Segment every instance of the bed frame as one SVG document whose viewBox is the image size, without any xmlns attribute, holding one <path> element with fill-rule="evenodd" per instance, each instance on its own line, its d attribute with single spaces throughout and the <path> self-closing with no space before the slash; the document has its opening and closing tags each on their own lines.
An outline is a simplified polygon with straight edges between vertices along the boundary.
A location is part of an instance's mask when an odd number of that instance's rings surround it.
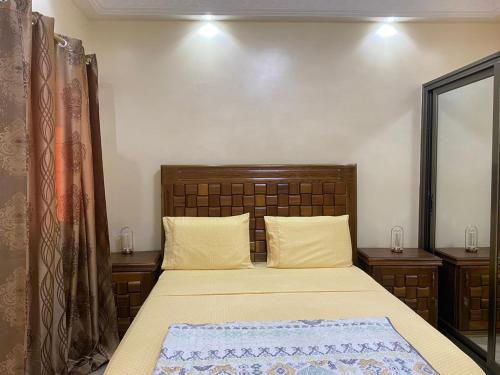
<svg viewBox="0 0 500 375">
<path fill-rule="evenodd" d="M 353 262 L 357 260 L 356 248 L 357 230 L 356 185 L 356 165 L 242 165 L 220 166 L 175 166 L 161 165 L 162 216 L 229 216 L 250 213 L 251 260 L 255 262 L 264 262 L 267 258 L 264 216 L 335 216 L 348 214 L 353 252 Z M 162 245 L 164 242 L 164 233 L 162 228 Z"/>
</svg>

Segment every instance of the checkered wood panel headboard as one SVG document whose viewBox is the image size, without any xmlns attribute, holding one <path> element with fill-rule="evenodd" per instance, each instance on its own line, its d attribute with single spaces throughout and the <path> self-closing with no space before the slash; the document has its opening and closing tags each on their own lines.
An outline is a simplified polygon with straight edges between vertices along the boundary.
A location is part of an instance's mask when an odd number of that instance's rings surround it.
<svg viewBox="0 0 500 375">
<path fill-rule="evenodd" d="M 250 225 L 251 257 L 252 261 L 267 261 L 264 216 L 334 216 L 348 214 L 353 248 L 353 260 L 356 261 L 356 165 L 247 165 L 225 166 L 171 166 L 163 165 L 161 169 L 162 197 L 162 216 L 229 216 L 250 213 Z M 164 242 L 164 233 L 162 228 L 162 245 Z"/>
</svg>

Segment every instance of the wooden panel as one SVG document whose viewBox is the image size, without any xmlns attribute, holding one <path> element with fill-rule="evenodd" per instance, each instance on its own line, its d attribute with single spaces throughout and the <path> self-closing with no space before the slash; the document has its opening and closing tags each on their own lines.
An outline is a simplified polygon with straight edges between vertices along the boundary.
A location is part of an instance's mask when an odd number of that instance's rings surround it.
<svg viewBox="0 0 500 375">
<path fill-rule="evenodd" d="M 466 253 L 463 248 L 447 248 L 436 251 L 444 259 L 440 277 L 440 290 L 444 291 L 439 298 L 439 318 L 444 322 L 464 333 L 479 333 L 484 334 L 488 331 L 489 280 L 488 253 L 485 249 L 481 249 L 476 253 Z M 500 320 L 500 314 L 497 314 L 497 320 Z M 500 301 L 497 297 L 497 305 Z"/>
<path fill-rule="evenodd" d="M 333 165 L 315 166 L 251 166 L 162 166 L 162 216 L 222 216 L 237 215 L 248 212 L 253 220 L 250 230 L 252 261 L 266 261 L 267 254 L 263 223 L 263 216 L 324 216 L 349 214 L 349 222 L 352 240 L 353 259 L 357 260 L 356 251 L 356 165 L 342 166 Z M 257 226 L 258 220 L 262 220 L 262 226 Z M 165 238 L 162 230 L 162 244 Z"/>
<path fill-rule="evenodd" d="M 142 271 L 147 272 L 153 272 L 157 270 L 162 259 L 163 251 L 159 250 L 152 251 L 136 251 L 131 254 L 126 255 L 120 252 L 111 252 L 112 271 L 113 273 L 118 272 L 138 272 Z"/>
<path fill-rule="evenodd" d="M 145 300 L 153 287 L 159 275 L 161 259 L 161 251 L 148 251 L 146 252 L 136 252 L 131 255 L 124 255 L 120 253 L 112 253 L 112 260 L 113 270 L 112 275 L 113 289 L 117 311 L 117 319 L 118 323 L 119 337 L 122 338 Z M 183 185 L 177 185 L 174 191 L 178 196 L 182 194 L 186 191 L 193 190 L 194 187 L 188 188 Z"/>
<path fill-rule="evenodd" d="M 112 276 L 113 283 L 116 287 L 117 292 L 115 295 L 115 300 L 117 308 L 117 314 L 119 326 L 119 336 L 122 337 L 128 328 L 138 310 L 146 298 L 153 286 L 153 280 L 151 272 L 114 272 Z"/>
<path fill-rule="evenodd" d="M 364 269 L 369 271 L 376 280 L 390 292 L 411 308 L 432 325 L 437 326 L 437 300 L 438 296 L 437 277 L 437 266 L 409 267 L 411 266 L 376 266 L 370 267 L 365 263 Z"/>
<path fill-rule="evenodd" d="M 474 267 L 460 267 L 461 285 L 462 289 L 461 293 L 462 297 L 460 302 L 459 311 L 459 319 L 460 329 L 464 331 L 476 331 L 487 332 L 488 328 L 489 291 L 489 266 L 478 266 Z M 497 321 L 500 321 L 500 317 L 497 313 Z M 500 301 L 497 297 L 497 305 Z M 497 285 L 500 285 L 497 280 Z"/>
</svg>

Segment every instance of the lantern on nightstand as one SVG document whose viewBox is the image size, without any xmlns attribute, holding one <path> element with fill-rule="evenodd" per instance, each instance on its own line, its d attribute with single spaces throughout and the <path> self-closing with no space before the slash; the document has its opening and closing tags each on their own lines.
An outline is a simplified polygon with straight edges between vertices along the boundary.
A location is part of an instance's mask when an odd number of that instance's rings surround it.
<svg viewBox="0 0 500 375">
<path fill-rule="evenodd" d="M 465 251 L 474 253 L 478 251 L 478 229 L 475 225 L 470 225 L 465 228 Z"/>
<path fill-rule="evenodd" d="M 397 253 L 401 253 L 403 252 L 404 240 L 404 231 L 402 227 L 400 226 L 394 226 L 391 230 L 391 248 L 392 252 Z"/>
<path fill-rule="evenodd" d="M 132 254 L 134 250 L 133 247 L 133 233 L 132 229 L 128 226 L 126 226 L 121 229 L 121 241 L 122 253 L 127 254 Z"/>
</svg>

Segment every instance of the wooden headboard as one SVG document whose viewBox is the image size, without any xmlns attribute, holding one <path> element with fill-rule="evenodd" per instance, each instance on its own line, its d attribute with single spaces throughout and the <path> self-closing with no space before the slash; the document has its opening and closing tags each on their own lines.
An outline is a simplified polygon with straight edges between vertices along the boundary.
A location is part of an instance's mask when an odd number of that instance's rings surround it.
<svg viewBox="0 0 500 375">
<path fill-rule="evenodd" d="M 250 213 L 251 260 L 256 262 L 267 261 L 264 216 L 324 216 L 349 214 L 349 221 L 353 251 L 353 261 L 356 262 L 357 215 L 356 200 L 356 165 L 242 165 L 220 166 L 175 166 L 161 165 L 162 216 L 229 216 Z M 164 233 L 162 229 L 162 245 L 164 242 Z"/>
</svg>

